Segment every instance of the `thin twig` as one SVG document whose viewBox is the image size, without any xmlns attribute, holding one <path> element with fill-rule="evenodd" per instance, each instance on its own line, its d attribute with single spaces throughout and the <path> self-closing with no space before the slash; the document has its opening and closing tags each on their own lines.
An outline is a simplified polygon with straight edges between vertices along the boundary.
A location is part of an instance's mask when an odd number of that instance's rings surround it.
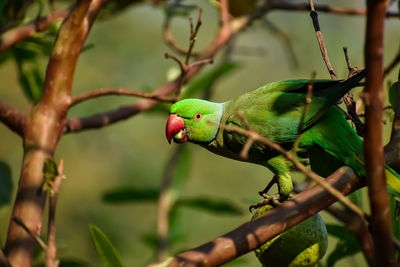
<svg viewBox="0 0 400 267">
<path fill-rule="evenodd" d="M 188 65 L 189 63 L 190 58 L 192 54 L 193 49 L 195 44 L 197 35 L 200 27 L 202 24 L 202 10 L 200 7 L 199 12 L 199 13 L 196 25 L 194 29 L 193 28 L 193 22 L 191 17 L 190 20 L 190 32 L 189 47 L 188 51 L 186 55 L 185 64 Z"/>
<path fill-rule="evenodd" d="M 351 77 L 358 72 L 358 69 L 352 66 L 348 53 L 348 47 L 344 46 L 343 49 L 348 70 L 348 74 L 347 79 Z"/>
<path fill-rule="evenodd" d="M 249 134 L 248 139 L 242 149 L 240 155 L 240 157 L 244 159 L 248 159 L 248 155 L 249 151 L 255 140 L 251 134 L 250 136 Z M 253 132 L 251 126 L 245 118 L 244 113 L 240 111 L 236 113 L 239 119 L 240 119 L 244 126 L 246 130 Z"/>
<path fill-rule="evenodd" d="M 59 261 L 56 256 L 57 252 L 56 241 L 56 230 L 55 221 L 56 207 L 60 185 L 64 175 L 64 161 L 65 160 L 61 159 L 58 168 L 58 175 L 54 179 L 53 187 L 49 191 L 49 206 L 48 229 L 48 235 L 47 242 L 48 246 L 46 252 L 46 267 L 56 267 L 59 265 Z"/>
<path fill-rule="evenodd" d="M 0 101 L 0 122 L 4 123 L 8 128 L 16 133 L 21 136 L 23 136 L 23 125 L 26 118 L 25 114 L 23 114 L 20 110 L 1 100 Z"/>
<path fill-rule="evenodd" d="M 337 78 L 330 61 L 324 41 L 322 35 L 318 19 L 318 14 L 315 10 L 314 5 L 312 0 L 309 0 L 310 9 L 311 9 L 310 13 L 310 17 L 311 17 L 318 42 L 322 56 L 330 75 L 333 80 L 336 80 Z"/>
<path fill-rule="evenodd" d="M 167 15 L 163 25 L 163 34 L 164 42 L 177 53 L 187 56 L 189 54 L 187 49 L 184 48 L 178 45 L 173 36 L 170 30 L 170 24 L 172 17 L 171 15 Z M 198 57 L 200 54 L 200 52 L 191 51 L 190 54 L 191 57 Z M 179 6 L 179 3 L 175 3 L 173 4 Z M 194 6 L 188 6 L 191 7 L 196 7 Z M 192 29 L 192 25 L 190 25 L 191 27 Z"/>
<path fill-rule="evenodd" d="M 364 136 L 365 129 L 365 125 L 360 119 L 358 114 L 357 113 L 357 104 L 354 99 L 352 91 L 351 90 L 345 94 L 342 99 L 346 106 L 347 110 L 347 114 L 350 120 L 353 122 L 356 129 L 357 134 L 362 137 Z M 358 69 L 352 66 L 348 53 L 348 48 L 344 45 L 343 50 L 348 70 L 348 74 L 347 78 L 351 77 L 358 72 Z"/>
<path fill-rule="evenodd" d="M 40 245 L 42 249 L 46 251 L 47 250 L 47 246 L 45 242 L 36 234 L 29 229 L 26 225 L 21 218 L 17 217 L 13 217 L 13 221 L 22 228 L 23 228 L 26 233 L 30 236 Z"/>
<path fill-rule="evenodd" d="M 312 171 L 308 169 L 305 165 L 300 162 L 293 153 L 287 151 L 279 145 L 253 131 L 250 131 L 242 128 L 220 124 L 220 128 L 225 130 L 235 132 L 245 136 L 251 137 L 255 142 L 259 142 L 266 145 L 275 150 L 281 154 L 286 158 L 291 161 L 298 170 L 302 172 L 325 189 L 334 196 L 340 201 L 347 207 L 363 218 L 367 217 L 363 210 L 356 205 L 348 199 L 341 193 L 337 190 L 331 186 L 321 177 Z"/>
<path fill-rule="evenodd" d="M 185 61 L 183 62 L 175 56 L 167 53 L 165 53 L 165 58 L 170 58 L 177 62 L 180 68 L 181 72 L 180 76 L 178 78 L 178 85 L 175 92 L 176 96 L 174 101 L 179 101 L 179 96 L 183 85 L 186 79 L 187 74 L 192 68 L 196 66 L 200 66 L 207 63 L 211 63 L 214 61 L 211 59 L 201 59 L 191 64 L 189 62 L 193 48 L 195 44 L 198 32 L 202 23 L 202 9 L 199 9 L 199 13 L 196 25 L 194 28 L 192 18 L 189 18 L 190 30 L 189 42 L 189 46 L 188 51 L 185 58 Z"/>
<path fill-rule="evenodd" d="M 300 140 L 301 134 L 303 130 L 303 126 L 308 107 L 312 101 L 312 94 L 314 85 L 314 81 L 316 76 L 316 72 L 315 71 L 311 74 L 311 78 L 307 85 L 307 92 L 305 100 L 305 104 L 303 109 L 299 123 L 297 134 L 293 147 L 293 151 L 296 152 L 297 152 L 300 142 Z"/>
<path fill-rule="evenodd" d="M 70 107 L 75 105 L 81 102 L 94 98 L 110 95 L 117 95 L 134 96 L 138 97 L 151 99 L 164 102 L 170 102 L 172 103 L 176 101 L 174 99 L 167 96 L 160 95 L 152 93 L 148 93 L 136 91 L 133 91 L 121 88 L 117 88 L 115 89 L 102 89 L 95 91 L 86 93 L 73 97 L 71 101 Z"/>
</svg>

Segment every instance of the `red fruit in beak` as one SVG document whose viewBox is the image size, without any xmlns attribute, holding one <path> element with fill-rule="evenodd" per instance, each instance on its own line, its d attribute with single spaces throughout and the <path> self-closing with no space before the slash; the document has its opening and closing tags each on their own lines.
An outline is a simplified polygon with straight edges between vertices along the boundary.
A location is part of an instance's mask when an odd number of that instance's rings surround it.
<svg viewBox="0 0 400 267">
<path fill-rule="evenodd" d="M 171 114 L 168 119 L 166 126 L 166 136 L 169 143 L 171 143 L 172 138 L 183 129 L 184 125 L 184 123 L 182 119 L 178 116 L 174 114 Z"/>
</svg>

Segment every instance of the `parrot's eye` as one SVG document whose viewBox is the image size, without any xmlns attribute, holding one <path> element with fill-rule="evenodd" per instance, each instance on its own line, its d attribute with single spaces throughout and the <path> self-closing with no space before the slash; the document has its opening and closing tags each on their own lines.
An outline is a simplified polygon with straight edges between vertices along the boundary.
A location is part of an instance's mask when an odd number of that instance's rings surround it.
<svg viewBox="0 0 400 267">
<path fill-rule="evenodd" d="M 196 113 L 194 117 L 195 120 L 200 120 L 201 119 L 203 115 L 200 113 Z"/>
</svg>

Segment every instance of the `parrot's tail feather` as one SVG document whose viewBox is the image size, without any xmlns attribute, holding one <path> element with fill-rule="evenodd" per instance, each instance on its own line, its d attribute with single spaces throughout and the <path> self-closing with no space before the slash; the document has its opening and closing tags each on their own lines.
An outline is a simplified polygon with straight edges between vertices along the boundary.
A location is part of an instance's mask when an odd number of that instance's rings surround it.
<svg viewBox="0 0 400 267">
<path fill-rule="evenodd" d="M 388 186 L 388 191 L 394 196 L 398 198 L 400 198 L 400 175 L 387 165 L 386 166 L 385 173 L 386 177 L 386 181 Z"/>
<path fill-rule="evenodd" d="M 392 195 L 398 199 L 400 199 L 400 175 L 389 166 L 387 165 L 385 165 L 385 170 L 386 182 L 388 186 L 388 190 Z M 363 161 L 360 157 L 356 156 L 356 161 L 364 167 L 365 167 L 365 165 Z"/>
</svg>

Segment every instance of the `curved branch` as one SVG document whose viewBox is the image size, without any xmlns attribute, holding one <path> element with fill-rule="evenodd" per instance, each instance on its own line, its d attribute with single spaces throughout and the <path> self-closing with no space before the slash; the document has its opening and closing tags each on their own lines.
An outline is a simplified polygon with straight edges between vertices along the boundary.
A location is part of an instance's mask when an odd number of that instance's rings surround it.
<svg viewBox="0 0 400 267">
<path fill-rule="evenodd" d="M 52 23 L 62 19 L 66 18 L 69 13 L 70 13 L 70 9 L 65 9 L 67 10 L 62 10 L 53 12 L 53 13 L 46 17 L 36 19 L 25 25 L 15 28 L 9 30 L 3 33 L 0 37 L 0 53 L 5 51 L 19 42 L 34 36 L 37 32 L 41 32 L 46 30 Z"/>
<path fill-rule="evenodd" d="M 118 88 L 114 89 L 102 89 L 95 91 L 86 93 L 73 97 L 71 101 L 70 107 L 71 107 L 77 104 L 90 99 L 109 95 L 118 95 L 133 96 L 151 99 L 159 101 L 168 102 L 174 102 L 174 99 L 167 96 L 150 93 L 141 92 L 137 91 L 133 91 L 121 88 Z"/>
<path fill-rule="evenodd" d="M 174 256 L 166 266 L 183 266 L 187 267 L 192 266 L 218 266 L 230 261 L 259 247 L 267 241 L 323 209 L 329 206 L 336 201 L 336 198 L 326 191 L 320 185 L 316 185 L 296 195 L 293 199 L 284 203 L 264 216 L 252 221 L 246 223 L 234 230 L 214 240 L 196 248 L 184 252 Z M 358 189 L 363 185 L 360 179 L 356 177 L 353 171 L 348 167 L 343 167 L 328 177 L 326 180 L 330 185 L 346 195 Z"/>
<path fill-rule="evenodd" d="M 23 126 L 25 119 L 25 115 L 19 110 L 5 102 L 1 100 L 0 101 L 0 121 L 4 123 L 8 128 L 16 133 L 21 136 L 23 136 Z"/>
<path fill-rule="evenodd" d="M 99 128 L 123 120 L 154 107 L 158 102 L 154 100 L 139 100 L 139 101 L 130 105 L 121 107 L 115 110 L 97 114 L 88 117 L 80 118 L 72 118 L 68 119 L 63 133 L 76 132 L 89 129 Z M 228 11 L 226 7 L 228 1 L 224 0 L 221 3 L 221 12 L 222 24 L 215 38 L 208 48 L 200 55 L 198 62 L 207 62 L 230 41 L 234 34 L 232 31 L 232 24 L 236 22 L 230 22 Z M 188 81 L 199 72 L 203 65 L 204 64 L 193 64 L 186 74 L 182 82 L 179 77 L 177 79 L 162 86 L 154 92 L 155 95 L 166 96 L 177 90 L 178 87 Z M 247 23 L 242 23 L 236 29 L 242 29 L 248 25 Z"/>
</svg>

